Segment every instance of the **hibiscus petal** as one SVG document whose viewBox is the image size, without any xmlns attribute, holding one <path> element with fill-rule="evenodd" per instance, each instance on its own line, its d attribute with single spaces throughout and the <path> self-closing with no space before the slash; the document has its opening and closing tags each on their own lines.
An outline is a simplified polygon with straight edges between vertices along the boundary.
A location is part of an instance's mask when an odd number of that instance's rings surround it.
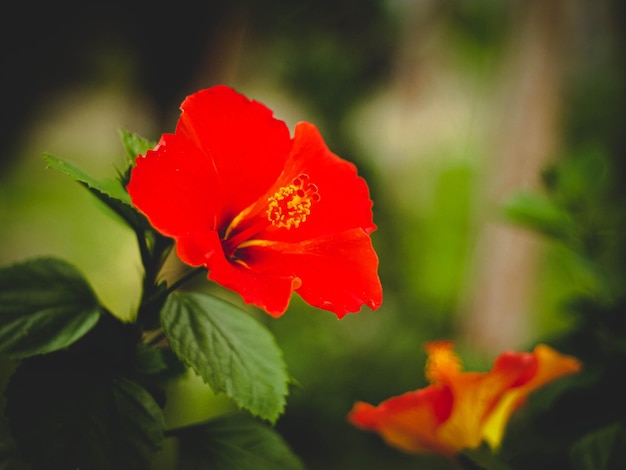
<svg viewBox="0 0 626 470">
<path fill-rule="evenodd" d="M 351 163 L 340 158 L 329 150 L 316 127 L 312 123 L 302 122 L 296 125 L 293 148 L 285 165 L 285 170 L 279 182 L 281 186 L 301 174 L 309 175 L 309 181 L 317 186 L 320 200 L 312 206 L 310 218 L 296 231 L 292 230 L 292 236 L 300 240 L 313 238 L 323 234 L 336 233 L 359 227 L 369 234 L 376 228 L 372 220 L 372 202 L 369 197 L 369 190 L 365 180 L 358 176 L 356 167 Z M 284 240 L 293 240 L 289 236 Z"/>
<path fill-rule="evenodd" d="M 216 179 L 215 171 L 211 164 L 202 153 L 185 139 L 173 134 L 164 134 L 154 150 L 149 150 L 145 156 L 139 156 L 136 160 L 127 189 L 135 206 L 148 217 L 152 225 L 165 235 L 177 237 L 201 230 L 208 230 L 214 227 L 220 199 L 215 183 Z"/>
<path fill-rule="evenodd" d="M 229 222 L 240 212 L 266 193 L 279 176 L 283 168 L 291 146 L 289 131 L 285 123 L 273 117 L 273 112 L 261 103 L 249 99 L 225 86 L 217 86 L 195 93 L 186 98 L 181 106 L 182 112 L 175 132 L 188 139 L 212 161 L 219 178 L 219 190 L 223 197 L 223 205 L 220 217 L 220 224 Z"/>
<path fill-rule="evenodd" d="M 581 368 L 581 362 L 572 356 L 564 355 L 546 345 L 538 345 L 531 355 L 537 366 L 533 369 L 533 374 L 517 387 L 513 388 L 507 392 L 496 408 L 494 409 L 484 427 L 484 437 L 493 449 L 498 447 L 502 439 L 506 425 L 514 411 L 523 403 L 527 396 L 538 388 L 563 376 L 578 372 Z"/>
<path fill-rule="evenodd" d="M 457 376 L 462 371 L 461 361 L 457 354 L 453 351 L 453 342 L 448 340 L 441 340 L 428 342 L 423 346 L 428 356 L 425 368 L 425 375 L 429 382 L 434 383 L 445 382 Z"/>
<path fill-rule="evenodd" d="M 242 231 L 258 220 L 265 220 L 265 227 L 253 238 L 269 240 L 296 242 L 359 228 L 363 229 L 368 234 L 375 230 L 372 213 L 372 204 L 366 182 L 358 175 L 355 165 L 337 156 L 329 150 L 319 132 L 313 124 L 302 122 L 296 125 L 293 147 L 285 164 L 284 170 L 273 186 L 253 205 L 247 208 L 240 218 L 241 224 L 236 231 Z M 268 218 L 269 202 L 295 183 L 305 180 L 307 187 L 314 188 L 310 193 L 310 211 L 305 218 L 300 218 L 297 225 L 287 228 L 281 225 L 272 225 Z"/>
<path fill-rule="evenodd" d="M 438 341 L 425 344 L 429 357 L 426 371 L 433 384 L 424 389 L 398 396 L 381 403 L 377 408 L 359 402 L 348 417 L 352 423 L 365 429 L 379 432 L 389 443 L 405 450 L 417 452 L 433 451 L 447 455 L 452 455 L 466 448 L 477 448 L 485 439 L 493 449 L 499 445 L 505 427 L 512 413 L 532 391 L 564 375 L 580 371 L 581 365 L 576 358 L 564 355 L 545 345 L 538 345 L 532 353 L 505 352 L 498 357 L 490 372 L 462 372 L 459 359 L 452 350 L 452 343 L 448 341 Z M 431 403 L 426 395 L 420 395 L 434 389 L 443 390 L 448 394 L 447 401 L 440 399 Z M 429 418 L 428 410 L 433 410 L 436 419 Z"/>
<path fill-rule="evenodd" d="M 492 412 L 506 393 L 528 378 L 532 372 L 536 370 L 535 360 L 529 354 L 523 353 L 519 354 L 507 353 L 498 360 L 490 372 L 486 373 L 474 372 L 461 372 L 445 374 L 440 377 L 442 383 L 449 386 L 454 397 L 454 407 L 449 419 L 439 428 L 439 438 L 445 444 L 458 450 L 465 448 L 475 448 L 480 445 L 484 437 L 485 424 Z"/>
<path fill-rule="evenodd" d="M 376 310 L 382 302 L 382 288 L 377 274 L 378 258 L 372 246 L 370 237 L 361 229 L 354 229 L 341 233 L 295 243 L 263 241 L 252 241 L 237 252 L 241 258 L 252 271 L 277 275 L 281 277 L 293 276 L 300 280 L 301 285 L 295 290 L 305 301 L 316 307 L 334 312 L 340 318 L 350 312 L 357 312 L 364 304 Z"/>
<path fill-rule="evenodd" d="M 387 443 L 407 452 L 434 452 L 444 454 L 452 454 L 454 450 L 441 445 L 436 434 L 437 428 L 449 415 L 452 404 L 452 396 L 446 387 L 435 386 L 430 387 L 391 398 L 383 402 L 376 407 L 362 402 L 357 402 L 348 416 L 349 422 L 363 429 L 378 432 Z"/>
<path fill-rule="evenodd" d="M 274 316 L 279 316 L 287 309 L 292 292 L 300 285 L 300 281 L 296 276 L 283 272 L 267 272 L 251 269 L 242 262 L 228 260 L 224 253 L 219 236 L 216 232 L 210 231 L 179 239 L 176 247 L 179 258 L 189 264 L 194 265 L 204 265 L 209 269 L 208 278 L 240 294 L 245 302 L 259 307 Z"/>
</svg>

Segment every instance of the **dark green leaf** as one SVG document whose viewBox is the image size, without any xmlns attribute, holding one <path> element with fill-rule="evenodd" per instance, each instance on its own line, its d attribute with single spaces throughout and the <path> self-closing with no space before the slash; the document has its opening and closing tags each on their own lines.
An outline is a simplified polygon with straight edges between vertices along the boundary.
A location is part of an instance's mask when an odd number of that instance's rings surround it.
<svg viewBox="0 0 626 470">
<path fill-rule="evenodd" d="M 112 393 L 114 401 L 113 413 L 117 415 L 114 421 L 103 415 L 103 424 L 108 425 L 108 433 L 117 434 L 114 439 L 122 442 L 114 442 L 110 452 L 114 453 L 116 448 L 131 457 L 127 461 L 135 461 L 139 464 L 150 460 L 153 453 L 161 447 L 164 429 L 164 419 L 160 408 L 153 399 L 151 395 L 138 385 L 131 381 L 120 378 L 114 381 Z M 99 436 L 99 440 L 106 437 L 107 436 Z"/>
<path fill-rule="evenodd" d="M 142 344 L 137 345 L 136 365 L 136 369 L 139 374 L 144 375 L 156 375 L 164 372 L 169 368 L 163 353 L 164 349 Z"/>
<path fill-rule="evenodd" d="M 67 347 L 91 330 L 98 321 L 101 311 L 98 300 L 88 283 L 78 271 L 69 263 L 53 258 L 40 258 L 0 269 L 0 352 L 16 358 L 22 358 L 34 355 L 47 353 Z"/>
<path fill-rule="evenodd" d="M 34 470 L 55 468 L 70 469 L 110 470 L 115 468 L 132 469 L 148 469 L 153 454 L 162 446 L 164 424 L 161 410 L 148 392 L 130 380 L 105 374 L 96 368 L 84 363 L 84 358 L 66 351 L 24 360 L 12 377 L 6 392 L 7 399 L 6 412 L 12 432 L 22 457 L 32 465 Z"/>
<path fill-rule="evenodd" d="M 0 470 L 28 470 L 29 466 L 21 460 L 15 443 L 8 427 L 8 423 L 3 415 L 0 419 Z"/>
<path fill-rule="evenodd" d="M 175 354 L 170 349 L 140 344 L 137 348 L 134 373 L 141 377 L 149 378 L 154 382 L 164 382 L 184 374 L 186 370 L 185 366 Z"/>
<path fill-rule="evenodd" d="M 277 470 L 295 470 L 304 468 L 301 462 L 288 446 L 280 435 L 272 428 L 256 421 L 249 416 L 239 415 L 231 415 L 218 418 L 200 426 L 194 426 L 176 434 L 180 439 L 180 470 L 202 469 L 209 468 L 213 470 Z"/>
<path fill-rule="evenodd" d="M 571 235 L 571 222 L 567 213 L 561 210 L 546 198 L 538 195 L 521 193 L 515 195 L 508 200 L 504 207 L 504 212 L 507 219 L 512 222 L 545 235 L 559 239 L 565 239 Z"/>
<path fill-rule="evenodd" d="M 288 378 L 281 351 L 275 343 L 272 335 L 266 328 L 243 311 L 233 305 L 219 299 L 196 293 L 175 293 L 170 295 L 161 313 L 163 327 L 173 351 L 190 366 L 218 393 L 224 392 L 240 406 L 261 417 L 274 422 L 284 409 Z"/>
<path fill-rule="evenodd" d="M 577 470 L 621 470 L 626 468 L 626 434 L 620 424 L 616 424 L 605 427 L 582 438 L 573 445 L 570 452 L 570 457 L 573 467 Z"/>
<path fill-rule="evenodd" d="M 458 459 L 464 464 L 462 468 L 467 468 L 487 470 L 509 470 L 512 468 L 503 461 L 499 459 L 497 455 L 491 450 L 487 444 L 483 443 L 481 446 L 475 449 L 465 449 L 458 455 Z"/>
</svg>

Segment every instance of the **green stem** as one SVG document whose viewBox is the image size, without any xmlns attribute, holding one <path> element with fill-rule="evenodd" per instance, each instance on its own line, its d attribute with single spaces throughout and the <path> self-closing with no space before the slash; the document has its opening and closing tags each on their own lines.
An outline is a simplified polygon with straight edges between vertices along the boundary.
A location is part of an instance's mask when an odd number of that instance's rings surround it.
<svg viewBox="0 0 626 470">
<path fill-rule="evenodd" d="M 136 230 L 136 234 L 144 271 L 141 300 L 137 316 L 138 322 L 144 327 L 150 328 L 158 324 L 158 313 L 161 309 L 153 302 L 162 295 L 162 286 L 158 281 L 158 275 L 170 251 L 173 244 L 173 240 L 162 236 L 156 232 Z M 152 244 L 147 238 L 153 235 Z"/>
<path fill-rule="evenodd" d="M 204 266 L 200 266 L 191 270 L 169 286 L 165 291 L 164 294 L 166 296 L 178 289 L 181 285 L 197 276 L 198 274 L 207 272 L 207 270 Z"/>
<path fill-rule="evenodd" d="M 146 286 L 150 291 L 144 289 L 144 293 L 150 292 L 149 296 L 143 295 L 138 315 L 142 324 L 145 328 L 152 329 L 157 327 L 159 323 L 159 313 L 168 296 L 183 284 L 196 276 L 200 273 L 206 273 L 206 268 L 202 267 L 197 267 L 184 275 L 172 284 L 168 286 L 164 287 L 164 283 L 156 285 L 156 278 L 152 282 Z"/>
</svg>

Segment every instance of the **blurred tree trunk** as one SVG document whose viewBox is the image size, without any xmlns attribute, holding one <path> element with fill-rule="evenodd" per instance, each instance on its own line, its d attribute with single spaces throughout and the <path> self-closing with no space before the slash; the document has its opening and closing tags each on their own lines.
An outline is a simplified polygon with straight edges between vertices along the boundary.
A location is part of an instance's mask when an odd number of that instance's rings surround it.
<svg viewBox="0 0 626 470">
<path fill-rule="evenodd" d="M 538 267 L 540 244 L 536 236 L 514 227 L 507 226 L 498 220 L 498 211 L 505 198 L 521 189 L 538 189 L 541 171 L 559 149 L 559 117 L 562 96 L 561 75 L 563 64 L 567 13 L 571 13 L 576 3 L 562 0 L 533 0 L 516 2 L 516 29 L 512 34 L 503 70 L 503 90 L 494 113 L 494 128 L 493 152 L 486 166 L 485 182 L 478 200 L 482 206 L 481 213 L 487 214 L 488 220 L 481 221 L 468 289 L 467 303 L 461 318 L 463 340 L 476 349 L 492 353 L 521 346 L 532 336 L 531 316 L 529 311 Z"/>
</svg>

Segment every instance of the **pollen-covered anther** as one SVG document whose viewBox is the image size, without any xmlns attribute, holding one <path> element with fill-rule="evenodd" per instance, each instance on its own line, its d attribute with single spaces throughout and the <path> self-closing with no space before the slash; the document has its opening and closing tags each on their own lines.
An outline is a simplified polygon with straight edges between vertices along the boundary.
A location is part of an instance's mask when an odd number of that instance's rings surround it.
<svg viewBox="0 0 626 470">
<path fill-rule="evenodd" d="M 297 228 L 304 222 L 311 213 L 311 208 L 312 204 L 320 200 L 320 196 L 318 192 L 318 188 L 315 184 L 310 182 L 309 175 L 302 174 L 292 180 L 292 183 L 286 186 L 282 186 L 275 194 L 268 199 L 268 208 L 266 212 L 268 220 L 276 227 L 290 229 L 293 227 Z"/>
</svg>

